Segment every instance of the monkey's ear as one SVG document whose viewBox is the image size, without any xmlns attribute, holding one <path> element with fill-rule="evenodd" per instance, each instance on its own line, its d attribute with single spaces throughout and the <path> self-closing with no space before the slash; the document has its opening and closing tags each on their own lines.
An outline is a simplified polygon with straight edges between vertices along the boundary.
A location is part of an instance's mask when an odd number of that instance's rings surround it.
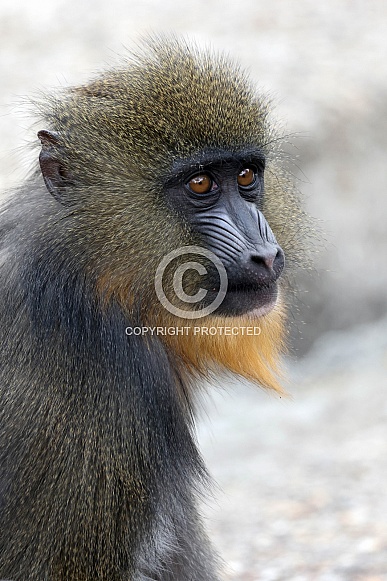
<svg viewBox="0 0 387 581">
<path fill-rule="evenodd" d="M 37 134 L 42 144 L 42 148 L 39 157 L 39 161 L 41 170 L 46 187 L 50 194 L 63 205 L 71 205 L 65 198 L 66 186 L 71 185 L 71 177 L 68 172 L 63 166 L 58 158 L 61 147 L 59 133 L 45 130 L 41 130 Z"/>
</svg>

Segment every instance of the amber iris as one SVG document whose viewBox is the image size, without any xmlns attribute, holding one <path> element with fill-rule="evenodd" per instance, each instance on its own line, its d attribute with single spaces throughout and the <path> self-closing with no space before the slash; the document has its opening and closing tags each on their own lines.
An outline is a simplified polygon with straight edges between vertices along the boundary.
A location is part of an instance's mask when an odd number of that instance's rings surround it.
<svg viewBox="0 0 387 581">
<path fill-rule="evenodd" d="M 243 187 L 248 187 L 253 185 L 256 179 L 256 175 L 253 169 L 247 167 L 242 170 L 238 175 L 237 180 L 238 184 Z"/>
<path fill-rule="evenodd" d="M 189 188 L 195 193 L 200 194 L 204 194 L 208 193 L 211 189 L 213 183 L 211 178 L 206 174 L 200 174 L 190 179 L 188 183 Z"/>
</svg>

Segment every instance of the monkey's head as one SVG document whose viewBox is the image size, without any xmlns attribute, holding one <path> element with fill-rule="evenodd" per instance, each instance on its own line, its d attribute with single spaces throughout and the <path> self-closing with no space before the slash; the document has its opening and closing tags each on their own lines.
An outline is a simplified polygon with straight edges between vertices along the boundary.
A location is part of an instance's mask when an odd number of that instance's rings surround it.
<svg viewBox="0 0 387 581">
<path fill-rule="evenodd" d="M 282 344 L 283 301 L 279 287 L 286 259 L 291 266 L 299 254 L 300 227 L 303 217 L 294 187 L 280 164 L 280 140 L 269 117 L 269 101 L 255 90 L 246 74 L 227 58 L 194 48 L 174 39 L 157 39 L 149 41 L 121 67 L 106 73 L 86 85 L 71 89 L 61 99 L 52 98 L 44 109 L 44 119 L 50 129 L 38 132 L 42 145 L 40 165 L 47 188 L 55 198 L 60 212 L 71 221 L 71 236 L 95 282 L 96 291 L 107 301 L 116 300 L 132 317 L 136 308 L 142 322 L 179 326 L 222 326 L 261 325 L 260 336 L 168 337 L 165 341 L 189 366 L 200 370 L 211 360 L 271 387 L 278 387 L 272 371 Z"/>
</svg>

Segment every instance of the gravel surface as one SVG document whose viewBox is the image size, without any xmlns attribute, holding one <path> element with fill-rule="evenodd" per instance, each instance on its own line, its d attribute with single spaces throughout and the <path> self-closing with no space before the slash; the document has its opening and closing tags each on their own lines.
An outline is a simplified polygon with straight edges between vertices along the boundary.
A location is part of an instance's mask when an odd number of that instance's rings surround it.
<svg viewBox="0 0 387 581">
<path fill-rule="evenodd" d="M 226 564 L 226 579 L 237 581 L 376 581 L 387 580 L 387 331 L 387 319 L 374 326 L 360 327 L 349 333 L 327 335 L 320 340 L 319 348 L 297 367 L 291 366 L 293 384 L 288 387 L 293 399 L 285 400 L 227 381 L 227 390 L 211 390 L 212 409 L 200 425 L 200 440 L 206 459 L 217 485 L 214 492 L 217 503 L 209 502 L 208 526 Z"/>
</svg>

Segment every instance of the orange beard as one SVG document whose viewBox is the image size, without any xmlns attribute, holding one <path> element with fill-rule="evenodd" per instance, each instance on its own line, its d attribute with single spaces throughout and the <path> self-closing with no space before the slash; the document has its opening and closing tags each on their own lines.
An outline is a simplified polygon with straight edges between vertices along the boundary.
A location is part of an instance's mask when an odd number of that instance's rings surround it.
<svg viewBox="0 0 387 581">
<path fill-rule="evenodd" d="M 174 364 L 187 379 L 187 372 L 192 375 L 207 376 L 208 372 L 217 368 L 228 370 L 250 381 L 266 388 L 273 389 L 281 395 L 287 395 L 280 383 L 283 378 L 280 366 L 280 357 L 285 349 L 285 310 L 279 297 L 275 306 L 266 316 L 256 317 L 252 313 L 237 317 L 216 316 L 212 315 L 196 319 L 184 319 L 170 314 L 159 304 L 143 313 L 143 324 L 151 326 L 160 326 L 165 329 L 184 329 L 184 333 L 176 334 L 162 333 L 157 336 L 164 343 Z M 114 297 L 128 313 L 129 317 L 134 297 L 127 279 L 118 276 L 116 281 L 110 273 L 99 280 L 97 288 L 102 304 L 106 306 Z M 242 327 L 260 329 L 259 335 L 249 335 L 240 331 Z M 226 327 L 239 329 L 238 334 L 233 335 L 217 331 Z M 217 332 L 213 335 L 200 332 L 204 328 L 215 328 Z M 200 329 L 195 334 L 195 329 Z"/>
<path fill-rule="evenodd" d="M 173 328 L 177 327 L 186 329 L 185 334 L 173 335 L 163 335 L 159 337 L 173 354 L 178 356 L 183 364 L 192 374 L 207 375 L 208 371 L 217 367 L 228 370 L 261 386 L 275 390 L 282 395 L 286 395 L 279 381 L 283 377 L 280 368 L 280 356 L 284 349 L 284 308 L 279 300 L 273 310 L 262 318 L 253 318 L 252 314 L 239 317 L 223 317 L 211 316 L 195 320 L 187 320 L 170 316 L 163 318 L 162 324 Z M 252 334 L 242 333 L 242 328 L 260 329 L 260 334 Z M 225 334 L 220 328 L 236 328 L 239 334 Z M 213 335 L 200 332 L 204 328 L 212 328 L 217 331 Z"/>
</svg>

